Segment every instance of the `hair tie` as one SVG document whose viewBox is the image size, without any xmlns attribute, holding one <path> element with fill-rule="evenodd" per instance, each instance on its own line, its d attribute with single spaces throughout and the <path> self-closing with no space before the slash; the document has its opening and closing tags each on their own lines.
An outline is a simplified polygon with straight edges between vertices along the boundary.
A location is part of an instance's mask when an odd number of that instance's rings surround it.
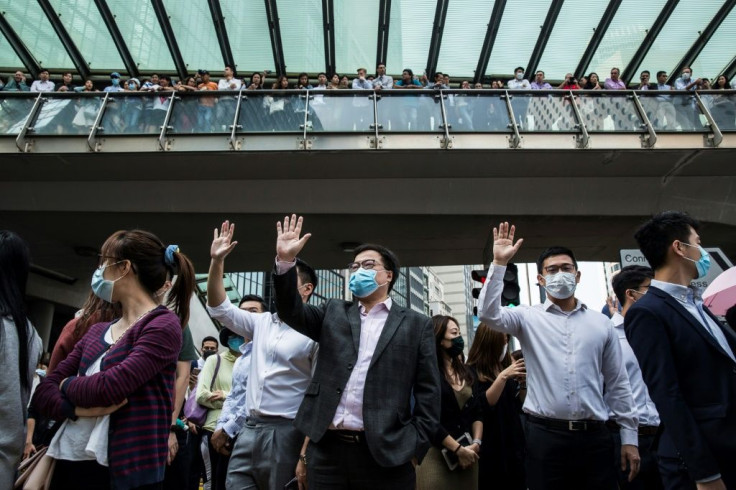
<svg viewBox="0 0 736 490">
<path fill-rule="evenodd" d="M 179 252 L 179 245 L 170 245 L 166 247 L 164 258 L 166 265 L 172 267 L 176 267 L 176 262 L 174 256 L 174 254 Z"/>
</svg>

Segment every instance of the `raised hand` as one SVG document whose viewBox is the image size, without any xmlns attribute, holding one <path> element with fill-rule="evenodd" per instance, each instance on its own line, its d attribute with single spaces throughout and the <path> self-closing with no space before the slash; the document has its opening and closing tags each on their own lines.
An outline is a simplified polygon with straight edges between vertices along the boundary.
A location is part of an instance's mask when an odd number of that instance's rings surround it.
<svg viewBox="0 0 736 490">
<path fill-rule="evenodd" d="M 518 251 L 523 243 L 523 239 L 519 239 L 514 243 L 515 228 L 514 224 L 510 226 L 508 222 L 501 222 L 498 227 L 493 227 L 493 264 L 505 266 Z"/>
<path fill-rule="evenodd" d="M 521 380 L 526 376 L 526 371 L 525 366 L 524 359 L 518 359 L 500 373 L 500 375 L 504 380 L 509 378 Z"/>
<path fill-rule="evenodd" d="M 211 246 L 210 254 L 212 259 L 222 261 L 234 248 L 238 242 L 232 240 L 234 233 L 235 224 L 226 220 L 222 225 L 219 234 L 217 229 L 214 230 L 214 237 Z"/>
<path fill-rule="evenodd" d="M 293 262 L 308 240 L 312 236 L 309 232 L 300 238 L 303 221 L 303 217 L 292 214 L 291 218 L 285 216 L 283 223 L 277 221 L 277 239 L 276 244 L 277 260 L 285 262 Z"/>
</svg>

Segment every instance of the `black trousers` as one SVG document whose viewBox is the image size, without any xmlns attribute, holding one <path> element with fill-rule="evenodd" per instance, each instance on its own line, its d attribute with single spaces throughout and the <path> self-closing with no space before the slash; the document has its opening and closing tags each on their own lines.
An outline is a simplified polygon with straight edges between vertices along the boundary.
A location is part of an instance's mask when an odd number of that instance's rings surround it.
<svg viewBox="0 0 736 490">
<path fill-rule="evenodd" d="M 111 480 L 109 468 L 101 465 L 92 460 L 88 461 L 79 461 L 57 460 L 55 466 L 54 472 L 50 486 L 50 490 L 107 490 L 111 489 Z M 159 490 L 163 488 L 163 482 L 136 487 L 136 490 Z"/>
<path fill-rule="evenodd" d="M 527 486 L 529 490 L 617 490 L 616 472 L 611 464 L 614 448 L 613 440 L 608 430 L 604 425 L 587 431 L 574 431 L 547 427 L 531 421 L 527 418 L 525 422 L 526 444 L 526 464 Z"/>
<path fill-rule="evenodd" d="M 309 490 L 335 489 L 346 490 L 414 490 L 416 481 L 414 466 L 409 462 L 393 467 L 382 467 L 374 459 L 367 445 L 363 439 L 359 442 L 346 442 L 333 437 L 329 432 L 318 443 L 310 442 L 306 452 L 308 468 L 307 475 Z"/>
<path fill-rule="evenodd" d="M 188 431 L 176 431 L 178 446 L 178 450 L 174 459 L 165 469 L 164 490 L 197 490 L 199 487 L 199 478 L 195 487 L 188 487 L 193 461 L 194 451 L 199 452 L 198 437 L 196 446 L 192 443 L 191 439 L 193 439 Z"/>
<path fill-rule="evenodd" d="M 614 441 L 614 467 L 618 476 L 619 488 L 622 490 L 663 490 L 663 484 L 659 473 L 658 464 L 655 453 L 652 448 L 655 437 L 654 435 L 638 435 L 638 448 L 641 461 L 639 474 L 630 483 L 628 480 L 628 474 L 629 470 L 621 471 L 620 466 L 620 458 L 621 446 L 620 433 L 618 429 L 611 429 L 611 434 Z"/>
<path fill-rule="evenodd" d="M 211 468 L 211 490 L 225 490 L 226 486 L 227 471 L 230 458 L 217 452 L 211 443 L 211 439 L 213 432 L 203 429 L 203 437 L 205 437 L 208 443 Z"/>
</svg>

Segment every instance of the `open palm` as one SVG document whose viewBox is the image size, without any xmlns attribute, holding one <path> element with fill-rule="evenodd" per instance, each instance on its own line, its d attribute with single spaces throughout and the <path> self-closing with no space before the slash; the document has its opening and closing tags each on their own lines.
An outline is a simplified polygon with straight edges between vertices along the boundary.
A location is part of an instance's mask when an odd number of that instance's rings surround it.
<svg viewBox="0 0 736 490">
<path fill-rule="evenodd" d="M 498 227 L 493 227 L 493 252 L 494 262 L 505 266 L 517 252 L 523 243 L 523 239 L 519 239 L 514 244 L 515 226 L 503 221 Z"/>
<path fill-rule="evenodd" d="M 234 248 L 238 242 L 233 240 L 235 224 L 228 221 L 222 223 L 219 233 L 217 229 L 214 230 L 214 235 L 210 253 L 212 259 L 217 260 L 223 260 Z"/>
<path fill-rule="evenodd" d="M 276 250 L 278 260 L 286 262 L 292 262 L 302 249 L 312 234 L 307 233 L 300 238 L 303 221 L 303 217 L 292 214 L 291 218 L 286 215 L 282 223 L 277 221 L 277 235 Z"/>
</svg>

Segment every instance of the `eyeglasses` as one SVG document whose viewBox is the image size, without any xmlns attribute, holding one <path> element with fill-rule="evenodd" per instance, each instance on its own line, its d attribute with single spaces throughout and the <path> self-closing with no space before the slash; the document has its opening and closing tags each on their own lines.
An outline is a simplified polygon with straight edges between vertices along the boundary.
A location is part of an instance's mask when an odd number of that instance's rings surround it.
<svg viewBox="0 0 736 490">
<path fill-rule="evenodd" d="M 544 267 L 544 271 L 548 274 L 555 274 L 561 271 L 565 273 L 570 273 L 575 272 L 575 266 L 572 264 L 563 264 L 558 266 L 556 265 Z"/>
<path fill-rule="evenodd" d="M 383 265 L 375 259 L 368 259 L 358 262 L 353 262 L 348 265 L 348 270 L 352 273 L 356 272 L 360 268 L 368 270 L 372 270 L 376 265 L 381 266 Z"/>
<path fill-rule="evenodd" d="M 107 267 L 123 261 L 125 260 L 118 257 L 101 255 L 102 254 L 98 254 L 98 267 Z M 105 264 L 108 260 L 112 260 L 114 262 L 109 264 Z"/>
</svg>

